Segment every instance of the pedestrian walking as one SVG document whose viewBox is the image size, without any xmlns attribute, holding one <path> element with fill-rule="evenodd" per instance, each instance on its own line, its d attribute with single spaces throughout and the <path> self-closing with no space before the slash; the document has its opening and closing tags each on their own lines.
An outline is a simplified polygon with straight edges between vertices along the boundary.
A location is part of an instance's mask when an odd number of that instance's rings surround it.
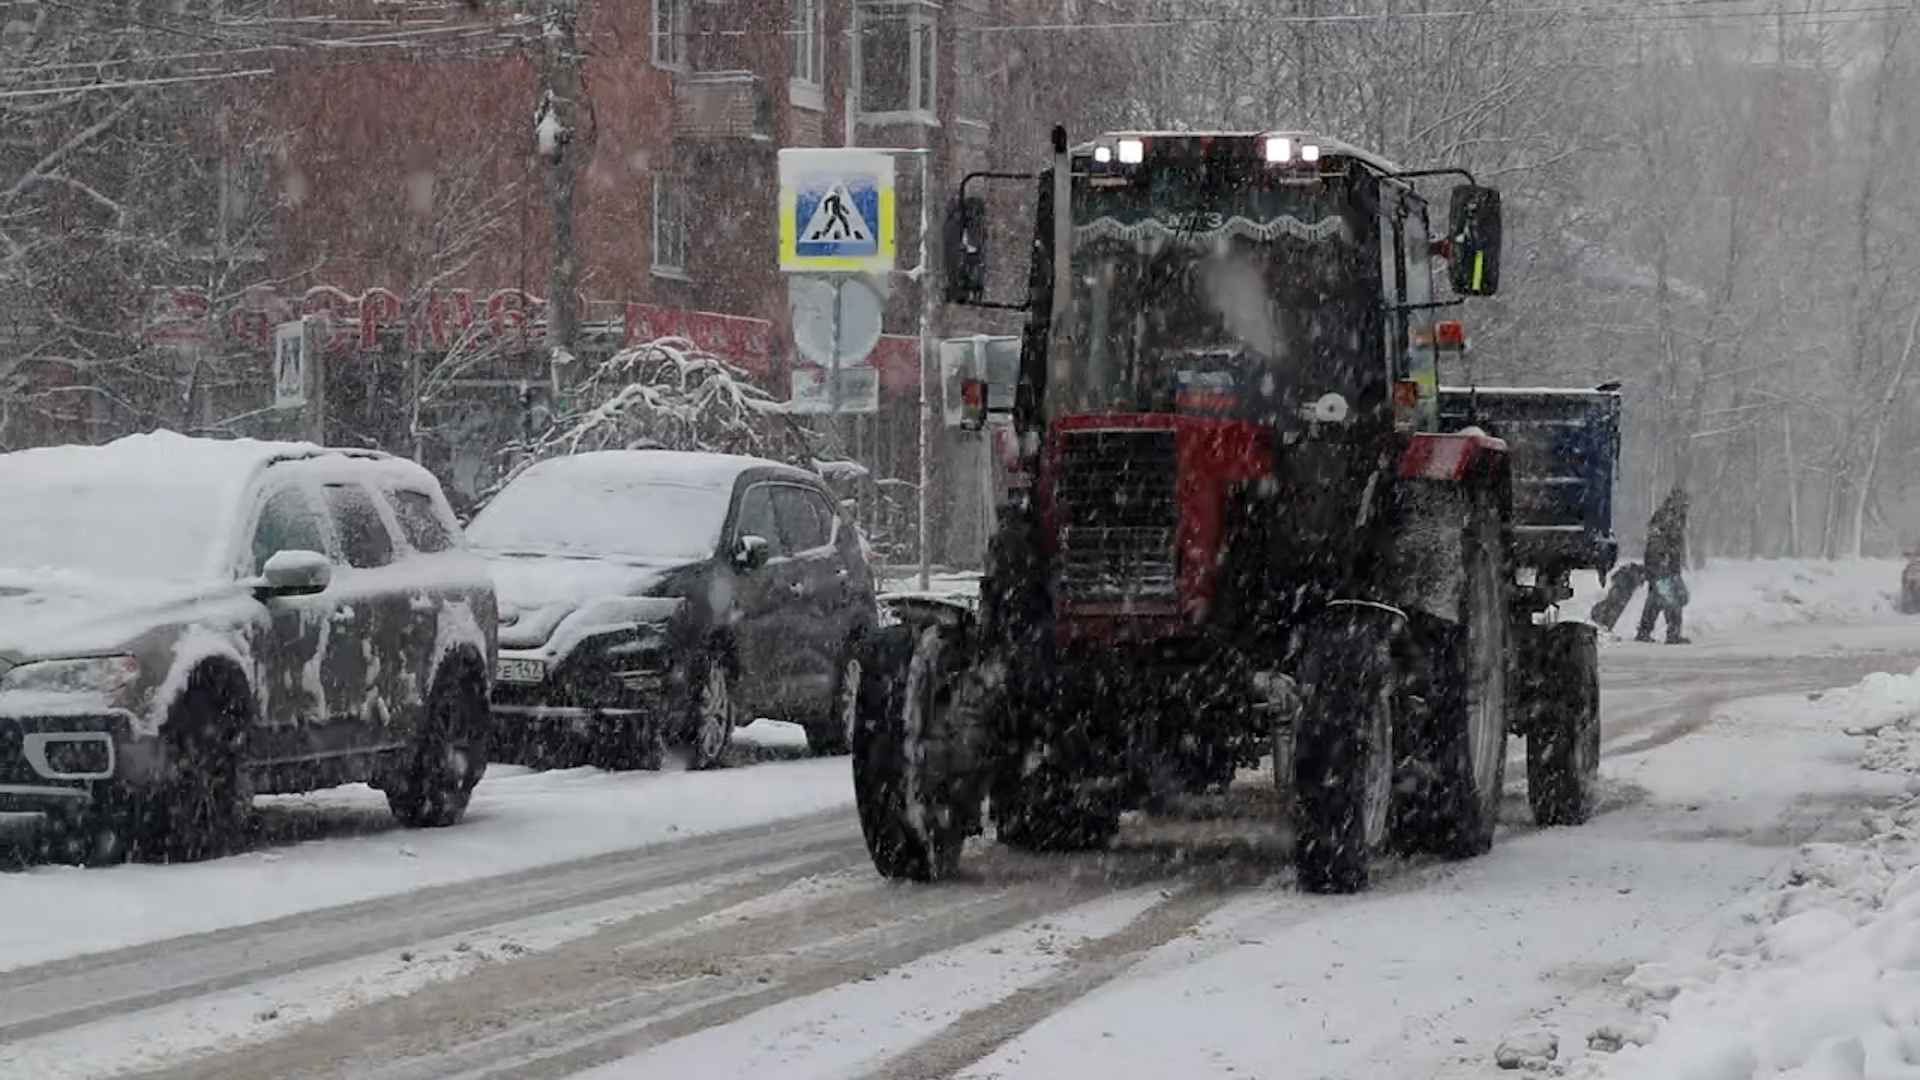
<svg viewBox="0 0 1920 1080">
<path fill-rule="evenodd" d="M 1666 643 L 1685 644 L 1690 642 L 1682 633 L 1683 609 L 1689 598 L 1683 577 L 1686 560 L 1687 494 L 1676 486 L 1649 521 L 1644 563 L 1649 584 L 1648 596 L 1643 606 L 1635 641 L 1650 642 L 1656 621 L 1664 614 L 1666 621 Z"/>
</svg>

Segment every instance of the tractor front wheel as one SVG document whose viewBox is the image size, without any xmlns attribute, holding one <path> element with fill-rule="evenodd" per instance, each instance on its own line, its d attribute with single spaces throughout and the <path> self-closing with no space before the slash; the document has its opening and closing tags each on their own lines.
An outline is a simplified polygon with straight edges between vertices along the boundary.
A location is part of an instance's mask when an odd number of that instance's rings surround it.
<svg viewBox="0 0 1920 1080">
<path fill-rule="evenodd" d="M 1397 685 L 1391 647 L 1400 622 L 1399 613 L 1372 605 L 1335 605 L 1308 636 L 1299 666 L 1305 704 L 1295 721 L 1293 747 L 1295 838 L 1294 859 L 1299 886 L 1309 892 L 1348 893 L 1365 889 L 1369 880 L 1369 859 L 1384 843 L 1392 799 L 1394 712 Z"/>
<path fill-rule="evenodd" d="M 932 882 L 955 874 L 963 842 L 975 815 L 967 813 L 964 792 L 973 790 L 966 754 L 969 734 L 964 725 L 979 710 L 978 687 L 963 665 L 957 646 L 938 628 L 895 627 L 872 636 L 860 673 L 864 684 L 856 700 L 858 713 L 851 738 L 856 802 L 867 847 L 881 876 Z"/>
</svg>

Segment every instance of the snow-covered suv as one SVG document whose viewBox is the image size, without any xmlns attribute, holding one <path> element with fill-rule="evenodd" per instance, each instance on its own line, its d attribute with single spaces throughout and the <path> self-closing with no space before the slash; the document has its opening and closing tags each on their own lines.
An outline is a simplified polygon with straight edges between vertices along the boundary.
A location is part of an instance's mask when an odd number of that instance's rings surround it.
<svg viewBox="0 0 1920 1080">
<path fill-rule="evenodd" d="M 720 763 L 736 726 L 761 715 L 802 723 L 815 752 L 844 751 L 861 679 L 859 644 L 879 620 L 874 581 L 858 532 L 838 514 L 818 475 L 754 457 L 659 450 L 598 451 L 540 462 L 513 479 L 469 525 L 469 541 L 492 559 L 501 604 L 500 657 L 493 695 L 501 733 L 539 754 L 542 747 L 585 745 L 590 760 L 613 767 L 657 767 L 662 742 L 690 744 L 695 768 Z"/>
<path fill-rule="evenodd" d="M 460 817 L 487 761 L 497 605 L 484 561 L 468 553 L 439 483 L 414 463 L 371 452 L 326 450 L 303 444 L 198 439 L 158 431 L 95 447 L 55 447 L 0 454 L 0 760 L 0 809 L 45 810 L 61 855 L 89 862 L 115 861 L 131 853 L 187 859 L 220 852 L 241 832 L 255 792 L 294 792 L 358 780 L 382 787 L 397 818 L 410 825 L 449 825 Z"/>
</svg>

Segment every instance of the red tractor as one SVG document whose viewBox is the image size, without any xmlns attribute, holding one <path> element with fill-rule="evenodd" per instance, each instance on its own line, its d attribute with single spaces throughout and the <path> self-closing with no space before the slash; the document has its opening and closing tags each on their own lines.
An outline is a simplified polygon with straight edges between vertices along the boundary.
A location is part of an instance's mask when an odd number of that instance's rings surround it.
<svg viewBox="0 0 1920 1080">
<path fill-rule="evenodd" d="M 964 838 L 993 824 L 999 842 L 1034 851 L 1106 846 L 1126 810 L 1224 784 L 1271 752 L 1294 828 L 1296 877 L 1310 891 L 1355 891 L 1368 885 L 1369 856 L 1384 847 L 1464 858 L 1489 849 L 1500 805 L 1509 731 L 1525 735 L 1530 802 L 1541 824 L 1578 824 L 1593 810 L 1600 746 L 1594 628 L 1554 618 L 1575 570 L 1612 568 L 1611 489 L 1619 442 L 1616 392 L 1441 387 L 1442 355 L 1465 359 L 1459 323 L 1437 321 L 1433 264 L 1443 258 L 1458 295 L 1490 296 L 1499 283 L 1499 194 L 1458 170 L 1409 171 L 1335 140 L 1297 132 L 1108 134 L 1073 148 L 1056 128 L 1052 168 L 1029 177 L 980 173 L 966 179 L 946 223 L 946 300 L 1028 311 L 1011 411 L 1020 460 L 1004 493 L 977 604 L 907 596 L 891 604 L 897 623 L 872 639 L 852 762 L 861 821 L 876 868 L 885 876 L 935 880 L 953 873 Z M 967 193 L 981 179 L 1037 182 L 1033 261 L 1024 300 L 997 304 L 985 296 L 985 201 Z M 1433 223 L 1416 181 L 1458 174 L 1444 221 Z"/>
</svg>

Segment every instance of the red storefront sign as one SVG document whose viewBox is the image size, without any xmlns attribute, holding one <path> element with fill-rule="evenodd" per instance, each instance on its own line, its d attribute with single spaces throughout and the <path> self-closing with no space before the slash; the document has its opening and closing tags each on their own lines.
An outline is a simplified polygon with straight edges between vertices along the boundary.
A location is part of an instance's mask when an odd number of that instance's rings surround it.
<svg viewBox="0 0 1920 1080">
<path fill-rule="evenodd" d="M 628 303 L 626 307 L 623 343 L 628 346 L 663 338 L 683 338 L 703 350 L 728 361 L 756 376 L 769 376 L 772 372 L 774 328 L 767 320 L 714 313 L 681 310 L 640 303 Z"/>
<path fill-rule="evenodd" d="M 220 344 L 264 349 L 270 345 L 275 326 L 309 314 L 324 318 L 323 342 L 331 351 L 377 351 L 386 332 L 401 329 L 407 351 L 446 351 L 477 329 L 515 350 L 529 347 L 543 338 L 546 300 L 520 289 L 503 289 L 483 294 L 461 289 L 436 291 L 410 305 L 400 295 L 379 287 L 357 295 L 332 286 L 317 286 L 298 294 L 283 294 L 268 287 L 251 288 L 226 305 L 216 305 L 203 290 L 184 288 L 155 290 L 142 333 L 153 344 L 194 345 Z M 664 337 L 681 337 L 759 376 L 771 375 L 776 336 L 773 325 L 766 320 L 629 302 L 623 306 L 622 343 L 628 345 Z M 593 309 L 583 297 L 577 309 L 585 316 Z"/>
<path fill-rule="evenodd" d="M 884 393 L 918 395 L 921 367 L 921 344 L 918 336 L 882 334 L 870 356 L 870 361 L 879 371 L 880 388 Z"/>
</svg>

